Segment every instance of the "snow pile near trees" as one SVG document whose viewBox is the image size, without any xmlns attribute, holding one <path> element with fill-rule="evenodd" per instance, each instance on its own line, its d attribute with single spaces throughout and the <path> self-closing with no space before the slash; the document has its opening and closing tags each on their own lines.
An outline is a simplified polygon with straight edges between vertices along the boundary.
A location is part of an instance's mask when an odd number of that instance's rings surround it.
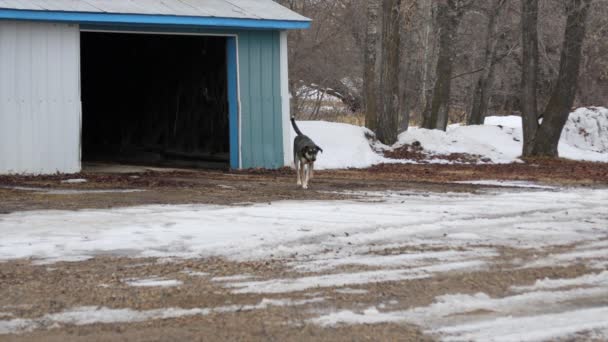
<svg viewBox="0 0 608 342">
<path fill-rule="evenodd" d="M 319 156 L 315 167 L 321 169 L 363 168 L 382 163 L 460 163 L 464 162 L 487 163 L 505 163 L 520 162 L 519 158 L 522 148 L 523 139 L 520 116 L 492 116 L 485 119 L 485 125 L 473 126 L 450 125 L 446 132 L 413 127 L 399 136 L 399 141 L 392 147 L 386 146 L 374 141 L 372 132 L 366 128 L 346 124 L 317 121 L 303 121 L 298 123 L 302 131 L 324 149 L 324 153 Z M 579 108 L 571 114 L 564 129 L 559 146 L 560 157 L 569 159 L 602 162 L 608 162 L 608 109 L 600 107 Z M 414 158 L 406 154 L 404 158 L 394 159 L 385 157 L 384 152 L 388 156 L 391 152 L 418 145 L 423 152 Z M 470 154 L 471 158 L 452 157 Z M 292 139 L 296 135 L 292 129 Z"/>
<path fill-rule="evenodd" d="M 570 146 L 588 151 L 594 151 L 602 153 L 608 153 L 608 109 L 601 107 L 592 107 L 588 108 L 578 108 L 575 112 L 571 113 L 562 133 L 562 140 L 565 140 Z"/>
<path fill-rule="evenodd" d="M 510 116 L 498 117 L 494 116 L 486 118 L 485 125 L 473 126 L 449 125 L 447 132 L 414 128 L 400 135 L 398 144 L 410 144 L 418 140 L 424 149 L 436 154 L 461 153 L 479 155 L 488 159 L 495 163 L 507 163 L 516 162 L 521 154 L 523 139 L 520 116 Z M 581 108 L 571 114 L 564 128 L 559 147 L 560 156 L 567 159 L 604 162 L 608 162 L 608 108 Z"/>
<path fill-rule="evenodd" d="M 406 144 L 409 145 L 419 142 L 424 150 L 433 155 L 465 154 L 476 155 L 489 162 L 494 163 L 509 163 L 517 161 L 521 151 L 521 130 L 503 125 L 464 126 L 456 125 L 450 125 L 446 132 L 435 130 L 431 130 L 413 127 L 408 131 L 403 133 L 399 136 L 399 140 L 395 147 Z M 508 117 L 505 120 L 511 124 L 512 118 Z"/>
<path fill-rule="evenodd" d="M 374 150 L 370 144 L 371 138 L 375 135 L 368 128 L 348 124 L 336 123 L 321 121 L 299 121 L 297 124 L 302 132 L 309 137 L 319 146 L 323 149 L 323 153 L 318 155 L 314 168 L 323 169 L 364 168 L 376 164 L 389 161 Z M 291 128 L 292 142 L 295 137 L 295 132 Z"/>
</svg>

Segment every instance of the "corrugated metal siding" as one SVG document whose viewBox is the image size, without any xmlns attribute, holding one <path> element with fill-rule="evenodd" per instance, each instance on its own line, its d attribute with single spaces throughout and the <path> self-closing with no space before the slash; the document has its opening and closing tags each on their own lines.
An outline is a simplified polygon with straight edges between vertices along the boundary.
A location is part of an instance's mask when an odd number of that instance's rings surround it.
<svg viewBox="0 0 608 342">
<path fill-rule="evenodd" d="M 288 63 L 288 32 L 283 30 L 280 34 L 280 82 L 282 122 L 283 142 L 284 166 L 293 166 L 293 152 L 291 135 L 290 110 L 290 97 L 288 79 L 289 72 Z"/>
<path fill-rule="evenodd" d="M 239 65 L 241 104 L 241 143 L 242 163 L 241 167 L 246 168 L 262 167 L 269 168 L 278 168 L 284 166 L 283 143 L 283 129 L 280 82 L 280 31 L 249 31 L 239 33 Z"/>
<path fill-rule="evenodd" d="M 0 0 L 0 8 L 9 9 L 45 11 L 56 11 L 102 13 L 131 14 L 166 15 L 208 17 L 278 20 L 309 21 L 310 20 L 270 0 L 139 0 L 135 1 L 129 0 Z"/>
<path fill-rule="evenodd" d="M 80 168 L 80 118 L 79 53 L 79 28 L 74 25 L 0 21 L 0 173 L 33 173 L 78 172 Z"/>
</svg>

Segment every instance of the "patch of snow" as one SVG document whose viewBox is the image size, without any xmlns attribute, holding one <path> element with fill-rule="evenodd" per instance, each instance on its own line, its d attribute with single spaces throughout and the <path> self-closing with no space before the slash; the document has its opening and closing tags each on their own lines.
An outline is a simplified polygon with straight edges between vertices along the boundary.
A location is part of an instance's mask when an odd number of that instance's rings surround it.
<svg viewBox="0 0 608 342">
<path fill-rule="evenodd" d="M 383 267 L 408 267 L 431 263 L 439 260 L 462 261 L 497 256 L 498 254 L 495 250 L 491 249 L 478 248 L 470 251 L 456 251 L 450 250 L 444 251 L 430 252 L 420 251 L 411 253 L 392 255 L 369 255 L 338 256 L 331 259 L 321 259 L 305 263 L 295 263 L 294 269 L 302 271 L 323 271 L 346 265 L 353 265 Z"/>
<path fill-rule="evenodd" d="M 439 296 L 434 304 L 424 307 L 418 307 L 403 311 L 381 312 L 372 307 L 360 313 L 347 310 L 335 313 L 331 313 L 312 319 L 311 322 L 323 326 L 332 326 L 342 324 L 376 324 L 396 322 L 406 322 L 424 326 L 429 333 L 438 334 L 444 341 L 538 341 L 567 336 L 582 332 L 594 331 L 608 327 L 608 322 L 605 318 L 608 313 L 608 307 L 575 309 L 557 313 L 550 312 L 563 309 L 559 304 L 584 300 L 597 300 L 605 296 L 608 287 L 587 288 L 564 291 L 544 291 L 527 293 L 501 298 L 492 298 L 485 294 L 467 295 L 460 294 Z"/>
<path fill-rule="evenodd" d="M 516 286 L 511 289 L 517 292 L 532 291 L 499 298 L 493 298 L 484 293 L 469 294 L 449 294 L 436 297 L 435 302 L 430 305 L 401 311 L 389 311 L 381 312 L 374 307 L 360 312 L 347 310 L 323 315 L 309 320 L 313 323 L 323 326 L 332 326 L 342 324 L 375 324 L 401 322 L 406 322 L 424 327 L 427 333 L 438 335 L 442 341 L 541 341 L 574 336 L 592 335 L 600 339 L 607 337 L 608 325 L 608 309 L 605 305 L 608 291 L 608 271 L 595 274 L 590 274 L 570 279 L 546 279 L 537 281 L 533 286 Z M 575 286 L 579 288 L 554 291 L 545 291 Z M 586 303 L 594 303 L 593 307 L 580 307 Z"/>
<path fill-rule="evenodd" d="M 183 282 L 178 280 L 161 278 L 162 277 L 153 277 L 149 278 L 140 278 L 142 279 L 135 278 L 125 279 L 124 282 L 130 286 L 139 287 L 173 287 L 183 285 Z"/>
<path fill-rule="evenodd" d="M 17 318 L 17 319 L 0 321 L 0 334 L 22 333 L 45 328 L 51 328 L 60 324 L 86 325 L 100 323 L 106 324 L 115 323 L 128 323 L 162 319 L 168 319 L 189 316 L 202 316 L 217 313 L 240 312 L 266 309 L 270 307 L 300 306 L 324 301 L 324 298 L 314 298 L 302 300 L 282 299 L 264 299 L 257 304 L 251 305 L 238 305 L 224 306 L 212 308 L 193 308 L 189 309 L 177 308 L 165 308 L 139 311 L 131 309 L 113 309 L 102 307 L 88 306 L 75 308 L 58 313 L 44 315 L 40 318 L 28 319 Z"/>
<path fill-rule="evenodd" d="M 599 339 L 608 338 L 605 333 L 608 328 L 608 307 L 601 307 L 539 315 L 516 317 L 502 317 L 491 320 L 445 327 L 431 331 L 441 334 L 443 341 L 484 341 L 507 342 L 516 341 L 529 342 L 554 340 L 558 338 L 572 336 L 580 333 L 595 332 Z"/>
<path fill-rule="evenodd" d="M 537 280 L 535 284 L 531 286 L 514 286 L 510 289 L 517 292 L 533 291 L 536 290 L 555 289 L 573 286 L 602 286 L 608 288 L 608 271 L 595 274 L 587 274 L 580 277 L 567 279 L 552 279 L 546 278 L 541 280 Z"/>
<path fill-rule="evenodd" d="M 486 186 L 507 187 L 523 188 L 540 189 L 559 189 L 552 186 L 540 185 L 532 182 L 524 181 L 517 181 L 495 180 L 475 180 L 473 181 L 458 181 L 452 183 L 461 184 L 482 185 Z"/>
<path fill-rule="evenodd" d="M 584 263 L 593 268 L 604 269 L 604 263 L 608 263 L 608 240 L 605 240 L 606 236 L 601 236 L 602 240 L 598 241 L 591 241 L 578 244 L 575 249 L 567 252 L 549 254 L 548 256 L 537 259 L 522 266 L 522 268 L 528 268 L 554 266 L 565 266 L 580 263 Z M 590 217 L 584 219 L 584 223 L 598 224 L 602 221 L 601 216 L 598 215 L 599 221 L 594 218 L 590 220 Z"/>
<path fill-rule="evenodd" d="M 549 256 L 536 260 L 525 265 L 523 268 L 543 267 L 550 266 L 557 266 L 555 265 L 563 266 L 587 262 L 591 259 L 608 259 L 608 248 L 597 248 L 599 249 L 583 250 L 574 250 L 576 251 L 557 254 L 550 254 Z"/>
<path fill-rule="evenodd" d="M 302 269 L 331 266 L 334 261 L 351 254 L 350 262 L 362 264 L 379 263 L 382 259 L 370 258 L 369 252 L 371 243 L 381 249 L 387 246 L 421 245 L 438 246 L 447 250 L 461 248 L 473 254 L 460 256 L 484 259 L 493 256 L 488 249 L 469 248 L 470 244 L 530 248 L 596 241 L 606 235 L 602 229 L 608 225 L 605 209 L 608 205 L 608 190 L 571 188 L 559 192 L 547 191 L 503 190 L 478 194 L 454 193 L 450 194 L 381 192 L 361 194 L 360 201 L 291 201 L 245 206 L 180 205 L 134 207 L 101 210 L 17 212 L 0 216 L 0 229 L 3 233 L 0 243 L 0 260 L 31 258 L 40 263 L 82 259 L 103 254 L 137 257 L 197 258 L 211 256 L 222 256 L 234 260 L 248 260 L 297 255 L 294 265 Z M 384 262 L 413 262 L 420 257 L 412 255 L 387 257 Z M 449 261 L 455 254 L 437 255 L 436 262 Z M 325 255 L 325 250 L 341 250 L 339 254 Z"/>
<path fill-rule="evenodd" d="M 81 179 L 72 179 L 62 180 L 61 183 L 74 184 L 86 183 L 88 181 L 85 179 L 79 178 Z"/>
<path fill-rule="evenodd" d="M 0 186 L 0 188 L 15 190 L 26 191 L 39 192 L 47 194 L 56 195 L 68 195 L 89 194 L 112 193 L 129 193 L 142 192 L 147 190 L 137 189 L 111 189 L 105 190 L 83 189 L 55 189 L 34 187 L 14 186 Z"/>
<path fill-rule="evenodd" d="M 562 291 L 544 291 L 527 293 L 501 298 L 492 298 L 483 292 L 473 295 L 455 294 L 439 296 L 433 304 L 425 307 L 418 307 L 403 311 L 382 312 L 372 311 L 357 313 L 351 312 L 348 316 L 342 315 L 329 314 L 312 319 L 312 322 L 325 326 L 339 324 L 382 323 L 402 321 L 429 327 L 449 325 L 462 319 L 462 315 L 483 311 L 487 311 L 490 315 L 502 312 L 513 314 L 534 312 L 534 310 L 546 310 L 551 307 L 558 307 L 558 304 L 579 299 L 598 298 L 604 295 L 608 288 L 603 287 L 599 288 L 577 289 Z M 349 321 L 344 317 L 354 317 L 354 321 Z M 371 316 L 369 321 L 365 321 L 367 315 Z"/>
<path fill-rule="evenodd" d="M 370 271 L 350 273 L 341 273 L 325 275 L 294 278 L 275 279 L 263 281 L 243 282 L 235 282 L 226 284 L 225 287 L 234 289 L 232 293 L 283 293 L 301 291 L 313 288 L 317 288 L 338 287 L 350 285 L 359 285 L 378 282 L 382 282 L 408 280 L 428 278 L 435 274 L 440 273 L 465 270 L 477 270 L 485 266 L 485 262 L 477 260 L 460 262 L 446 263 L 409 269 Z"/>
<path fill-rule="evenodd" d="M 211 280 L 215 282 L 226 282 L 235 281 L 246 280 L 254 278 L 254 276 L 249 274 L 244 274 L 240 275 L 227 276 L 217 277 L 213 277 Z"/>
<path fill-rule="evenodd" d="M 522 128 L 522 120 L 520 116 L 509 115 L 511 116 L 490 116 L 485 118 L 484 124 L 490 126 L 501 126 L 511 128 Z"/>
<path fill-rule="evenodd" d="M 235 188 L 235 187 L 227 185 L 222 184 L 218 184 L 217 186 L 224 189 L 234 190 Z"/>
<path fill-rule="evenodd" d="M 397 322 L 403 321 L 403 318 L 397 316 L 393 316 L 381 313 L 374 307 L 371 307 L 360 313 L 357 313 L 349 310 L 345 310 L 324 315 L 310 320 L 313 323 L 325 327 L 329 327 L 344 324 L 352 325 L 363 324 L 379 324 Z"/>
<path fill-rule="evenodd" d="M 201 277 L 206 277 L 210 275 L 210 273 L 206 272 L 195 271 L 190 269 L 185 269 L 180 272 L 190 276 Z"/>
</svg>

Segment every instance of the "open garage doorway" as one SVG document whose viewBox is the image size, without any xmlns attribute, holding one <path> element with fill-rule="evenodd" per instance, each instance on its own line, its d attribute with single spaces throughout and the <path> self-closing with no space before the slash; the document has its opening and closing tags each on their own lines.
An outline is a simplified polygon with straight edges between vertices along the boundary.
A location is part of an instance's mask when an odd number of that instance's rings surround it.
<svg viewBox="0 0 608 342">
<path fill-rule="evenodd" d="M 82 152 L 82 161 L 95 161 L 197 167 L 229 167 L 231 146 L 230 97 L 230 60 L 229 37 L 188 35 L 142 34 L 98 32 L 81 32 Z"/>
</svg>

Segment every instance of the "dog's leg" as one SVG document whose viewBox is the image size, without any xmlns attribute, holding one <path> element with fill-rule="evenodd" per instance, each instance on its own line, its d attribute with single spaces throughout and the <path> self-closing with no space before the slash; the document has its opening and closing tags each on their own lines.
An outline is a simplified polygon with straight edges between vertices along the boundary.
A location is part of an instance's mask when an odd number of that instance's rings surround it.
<svg viewBox="0 0 608 342">
<path fill-rule="evenodd" d="M 301 162 L 296 158 L 294 160 L 295 168 L 297 176 L 297 184 L 298 186 L 302 185 L 302 180 L 301 176 L 300 167 Z"/>
<path fill-rule="evenodd" d="M 314 162 L 311 162 L 309 165 L 309 179 L 313 179 L 314 173 Z"/>
<path fill-rule="evenodd" d="M 298 171 L 301 180 L 301 184 L 304 189 L 306 188 L 305 168 L 305 166 L 306 165 L 301 159 L 299 162 L 300 166 Z"/>
<path fill-rule="evenodd" d="M 302 184 L 303 189 L 308 189 L 309 173 L 309 163 L 303 163 L 303 186 Z"/>
</svg>

